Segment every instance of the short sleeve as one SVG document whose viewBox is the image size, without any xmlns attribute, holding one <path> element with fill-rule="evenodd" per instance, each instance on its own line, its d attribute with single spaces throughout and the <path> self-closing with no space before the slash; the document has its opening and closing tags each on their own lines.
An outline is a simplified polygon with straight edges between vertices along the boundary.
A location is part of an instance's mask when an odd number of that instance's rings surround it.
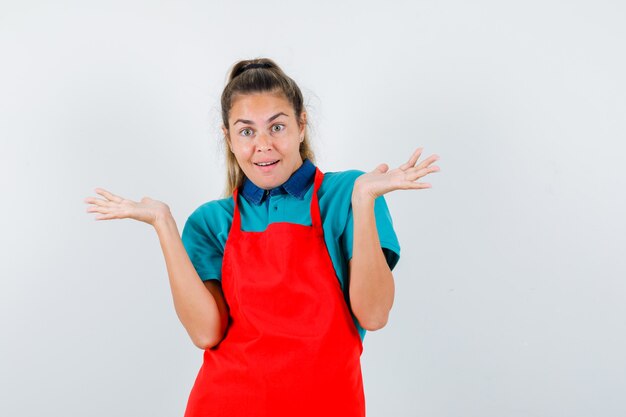
<svg viewBox="0 0 626 417">
<path fill-rule="evenodd" d="M 375 200 L 374 210 L 377 229 L 380 243 L 387 262 L 391 271 L 395 267 L 399 260 L 400 254 L 400 246 L 395 232 L 393 228 L 392 218 L 383 195 Z M 352 210 L 350 207 L 345 229 L 341 237 L 342 249 L 348 260 L 352 259 L 353 241 L 353 219 Z"/>
<path fill-rule="evenodd" d="M 212 279 L 221 280 L 221 275 L 222 261 L 225 241 L 229 230 L 221 231 L 225 226 L 211 221 L 205 210 L 201 207 L 189 216 L 184 226 L 182 234 L 182 242 L 189 257 L 200 278 L 204 281 Z"/>
</svg>

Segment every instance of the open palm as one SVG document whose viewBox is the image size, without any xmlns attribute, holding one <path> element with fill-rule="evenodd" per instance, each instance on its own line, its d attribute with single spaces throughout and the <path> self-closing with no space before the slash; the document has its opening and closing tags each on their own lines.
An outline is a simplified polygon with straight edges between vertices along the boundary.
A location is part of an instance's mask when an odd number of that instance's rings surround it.
<svg viewBox="0 0 626 417">
<path fill-rule="evenodd" d="M 357 178 L 355 185 L 355 191 L 376 198 L 394 190 L 405 190 L 430 188 L 431 184 L 416 181 L 430 173 L 439 171 L 439 167 L 431 164 L 440 158 L 434 154 L 417 164 L 423 148 L 417 148 L 408 161 L 396 168 L 390 170 L 388 164 L 380 164 L 376 169 Z"/>
<path fill-rule="evenodd" d="M 160 201 L 152 199 L 148 197 L 144 197 L 138 202 L 123 198 L 101 188 L 96 188 L 95 192 L 105 198 L 88 197 L 83 202 L 93 205 L 87 208 L 87 212 L 93 212 L 100 213 L 94 220 L 121 219 L 128 218 L 144 222 L 153 225 L 160 219 L 169 214 L 170 210 L 168 205 Z"/>
</svg>

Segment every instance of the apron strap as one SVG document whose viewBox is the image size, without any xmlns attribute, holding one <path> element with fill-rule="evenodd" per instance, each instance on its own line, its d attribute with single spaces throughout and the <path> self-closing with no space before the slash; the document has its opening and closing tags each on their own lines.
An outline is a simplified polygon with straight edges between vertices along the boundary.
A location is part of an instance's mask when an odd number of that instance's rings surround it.
<svg viewBox="0 0 626 417">
<path fill-rule="evenodd" d="M 233 197 L 234 205 L 233 218 L 231 228 L 231 230 L 236 230 L 234 231 L 239 232 L 241 229 L 241 223 L 240 214 L 238 206 L 238 188 L 233 189 Z"/>
<path fill-rule="evenodd" d="M 318 229 L 322 229 L 322 224 L 318 196 L 318 191 L 322 183 L 324 175 L 320 170 L 316 167 L 314 182 L 314 188 L 312 197 L 311 202 L 311 214 L 312 226 Z"/>
</svg>

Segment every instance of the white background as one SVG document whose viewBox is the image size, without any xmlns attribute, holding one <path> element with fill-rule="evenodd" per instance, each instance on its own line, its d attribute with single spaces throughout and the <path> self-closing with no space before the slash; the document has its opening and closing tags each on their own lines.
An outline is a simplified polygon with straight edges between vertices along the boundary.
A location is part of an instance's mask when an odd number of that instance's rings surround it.
<svg viewBox="0 0 626 417">
<path fill-rule="evenodd" d="M 181 416 L 202 358 L 176 317 L 158 239 L 149 225 L 129 220 L 95 222 L 82 200 L 100 186 L 135 201 L 147 195 L 169 203 L 181 231 L 187 217 L 198 205 L 220 196 L 224 179 L 218 101 L 230 66 L 240 58 L 271 57 L 303 88 L 307 101 L 321 170 L 372 169 L 380 162 L 400 165 L 418 145 L 440 156 L 441 172 L 431 175 L 432 189 L 391 194 L 387 197 L 403 252 L 395 274 L 398 292 L 388 326 L 367 335 L 362 360 L 369 416 L 495 417 L 512 416 L 622 416 L 626 414 L 626 255 L 626 171 L 624 167 L 626 96 L 626 7 L 621 1 L 439 1 L 361 2 L 223 1 L 0 2 L 0 276 L 0 416 Z"/>
</svg>

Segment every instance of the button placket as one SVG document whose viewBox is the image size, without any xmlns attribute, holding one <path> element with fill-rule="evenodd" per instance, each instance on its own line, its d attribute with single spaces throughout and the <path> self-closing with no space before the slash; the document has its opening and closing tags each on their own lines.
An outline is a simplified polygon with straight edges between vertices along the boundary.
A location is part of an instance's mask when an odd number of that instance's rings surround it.
<svg viewBox="0 0 626 417">
<path fill-rule="evenodd" d="M 279 222 L 283 220 L 283 203 L 284 195 L 273 195 L 270 204 L 270 217 L 272 217 L 274 222 Z"/>
</svg>

